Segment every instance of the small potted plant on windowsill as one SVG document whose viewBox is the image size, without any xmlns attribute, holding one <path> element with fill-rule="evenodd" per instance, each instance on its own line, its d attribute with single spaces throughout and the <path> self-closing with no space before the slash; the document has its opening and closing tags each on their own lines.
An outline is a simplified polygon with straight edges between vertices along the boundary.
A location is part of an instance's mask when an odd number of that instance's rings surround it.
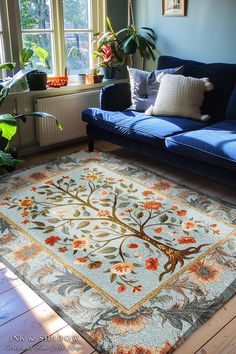
<svg viewBox="0 0 236 354">
<path fill-rule="evenodd" d="M 114 59 L 114 55 L 111 47 L 109 44 L 105 44 L 99 48 L 94 54 L 95 59 L 96 58 L 100 58 L 100 60 L 98 64 L 97 63 L 97 67 L 101 73 L 104 77 L 104 79 L 114 79 L 115 77 L 115 72 L 117 68 L 117 65 Z"/>
<path fill-rule="evenodd" d="M 37 90 L 45 90 L 47 87 L 47 74 L 46 72 L 41 70 L 42 69 L 50 69 L 50 67 L 47 57 L 48 59 L 48 52 L 43 48 L 37 45 L 30 43 L 28 45 L 32 47 L 26 47 L 21 50 L 20 55 L 20 64 L 21 68 L 31 67 L 31 68 L 35 67 L 35 69 L 30 71 L 31 72 L 26 75 L 28 84 L 30 90 L 34 91 Z M 33 58 L 34 56 L 38 58 L 40 62 L 33 63 Z"/>
<path fill-rule="evenodd" d="M 99 67 L 96 66 L 91 69 L 90 74 L 88 74 L 86 75 L 86 79 L 87 83 L 92 84 L 101 83 L 103 80 L 103 76 L 100 72 Z"/>
</svg>

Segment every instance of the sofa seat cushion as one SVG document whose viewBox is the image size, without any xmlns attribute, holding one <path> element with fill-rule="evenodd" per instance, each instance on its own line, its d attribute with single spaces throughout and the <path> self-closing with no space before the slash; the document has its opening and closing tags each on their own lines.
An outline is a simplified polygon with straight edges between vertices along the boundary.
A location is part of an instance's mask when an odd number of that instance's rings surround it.
<svg viewBox="0 0 236 354">
<path fill-rule="evenodd" d="M 236 170 L 236 121 L 226 120 L 228 121 L 223 121 L 196 131 L 187 132 L 167 138 L 165 142 L 167 149 L 177 154 L 211 163 L 217 165 L 235 170 Z"/>
<path fill-rule="evenodd" d="M 160 146 L 164 146 L 164 139 L 169 136 L 183 132 L 203 128 L 206 123 L 185 118 L 171 117 L 151 117 L 146 115 L 142 112 L 132 111 L 128 110 L 123 112 L 117 111 L 107 111 L 96 108 L 90 108 L 83 111 L 81 119 L 90 124 L 94 125 L 107 131 L 138 140 L 151 144 Z"/>
</svg>

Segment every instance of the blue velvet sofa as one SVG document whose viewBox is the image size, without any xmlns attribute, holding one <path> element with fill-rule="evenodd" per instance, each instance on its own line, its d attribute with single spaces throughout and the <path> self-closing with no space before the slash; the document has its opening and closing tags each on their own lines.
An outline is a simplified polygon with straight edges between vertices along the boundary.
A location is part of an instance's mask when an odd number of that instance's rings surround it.
<svg viewBox="0 0 236 354">
<path fill-rule="evenodd" d="M 131 103 L 130 84 L 126 83 L 112 84 L 101 89 L 100 108 L 88 108 L 82 112 L 82 118 L 87 124 L 87 129 L 89 148 L 92 152 L 95 139 L 103 139 L 156 159 L 195 173 L 220 181 L 235 187 L 236 181 L 236 64 L 213 63 L 209 64 L 167 56 L 160 56 L 157 69 L 175 68 L 184 65 L 184 75 L 199 78 L 208 77 L 214 85 L 214 90 L 206 93 L 201 109 L 203 113 L 210 114 L 212 118 L 206 122 L 180 117 L 156 116 L 148 116 L 143 112 L 127 110 Z"/>
</svg>

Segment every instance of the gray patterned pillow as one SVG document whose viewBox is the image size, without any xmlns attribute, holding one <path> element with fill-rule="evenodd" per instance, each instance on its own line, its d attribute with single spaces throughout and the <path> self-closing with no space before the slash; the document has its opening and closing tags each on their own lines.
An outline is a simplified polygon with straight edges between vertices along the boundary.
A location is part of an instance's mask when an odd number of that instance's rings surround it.
<svg viewBox="0 0 236 354">
<path fill-rule="evenodd" d="M 149 72 L 133 68 L 127 67 L 129 73 L 129 77 L 131 90 L 131 99 L 132 105 L 129 109 L 140 111 L 144 111 L 152 105 L 154 105 L 160 84 L 157 80 L 158 75 L 163 72 L 171 74 L 182 74 L 184 68 L 182 65 L 181 67 L 162 70 L 156 70 L 152 72 Z"/>
</svg>

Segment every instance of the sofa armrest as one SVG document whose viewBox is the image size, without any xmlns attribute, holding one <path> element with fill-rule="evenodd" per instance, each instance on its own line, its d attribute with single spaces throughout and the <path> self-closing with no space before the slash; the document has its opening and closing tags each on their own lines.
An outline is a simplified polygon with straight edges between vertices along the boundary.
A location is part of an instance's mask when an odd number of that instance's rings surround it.
<svg viewBox="0 0 236 354">
<path fill-rule="evenodd" d="M 102 88 L 100 95 L 100 108 L 105 110 L 114 111 L 123 111 L 129 107 L 131 106 L 131 99 L 130 84 L 128 83 L 118 83 L 116 84 L 111 84 Z"/>
</svg>

